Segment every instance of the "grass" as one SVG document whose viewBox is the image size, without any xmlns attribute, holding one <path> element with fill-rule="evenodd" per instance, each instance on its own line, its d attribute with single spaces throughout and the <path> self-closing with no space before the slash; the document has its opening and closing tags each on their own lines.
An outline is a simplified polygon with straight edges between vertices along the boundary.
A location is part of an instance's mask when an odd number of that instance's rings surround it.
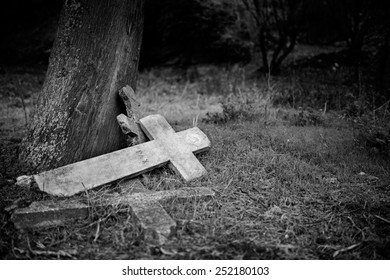
<svg viewBox="0 0 390 280">
<path fill-rule="evenodd" d="M 9 220 L 10 213 L 4 209 L 20 198 L 18 205 L 22 207 L 35 200 L 53 199 L 50 196 L 15 186 L 14 180 L 20 173 L 16 161 L 20 139 L 23 135 L 25 118 L 19 95 L 7 93 L 3 82 L 1 92 L 2 104 L 0 118 L 1 141 L 0 234 L 0 255 L 6 259 L 264 259 L 390 259 L 390 168 L 388 155 L 367 148 L 357 135 L 356 129 L 341 111 L 324 110 L 323 93 L 336 92 L 337 84 L 327 83 L 310 88 L 304 76 L 276 78 L 272 80 L 246 79 L 242 69 L 222 69 L 214 67 L 201 67 L 199 77 L 192 81 L 173 69 L 155 69 L 141 74 L 137 94 L 144 107 L 143 114 L 158 113 L 164 115 L 177 131 L 197 124 L 211 139 L 213 149 L 197 157 L 207 170 L 209 175 L 186 184 L 167 167 L 151 172 L 142 178 L 146 188 L 153 190 L 177 189 L 186 186 L 211 188 L 216 194 L 215 198 L 206 200 L 170 201 L 163 204 L 167 211 L 178 223 L 177 231 L 164 246 L 153 246 L 142 241 L 142 232 L 132 221 L 130 209 L 124 205 L 101 208 L 94 207 L 88 219 L 49 229 L 17 231 Z M 291 95 L 304 96 L 305 91 L 316 92 L 318 108 L 307 110 L 286 101 Z M 38 75 L 22 76 L 35 91 L 24 97 L 28 119 L 33 99 L 39 89 Z M 116 186 L 107 186 L 78 196 L 93 205 L 104 192 L 117 192 Z M 13 79 L 20 74 L 7 74 L 1 78 Z M 323 79 L 329 79 L 329 75 L 324 73 Z M 283 107 L 271 105 L 282 103 Z"/>
</svg>

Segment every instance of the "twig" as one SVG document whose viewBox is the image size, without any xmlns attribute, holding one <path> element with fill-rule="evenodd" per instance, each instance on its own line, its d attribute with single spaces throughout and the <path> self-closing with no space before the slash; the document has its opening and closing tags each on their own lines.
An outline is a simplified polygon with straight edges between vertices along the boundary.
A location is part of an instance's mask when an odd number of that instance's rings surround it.
<svg viewBox="0 0 390 280">
<path fill-rule="evenodd" d="M 320 245 L 317 247 L 322 249 L 321 250 L 322 252 L 328 249 L 334 250 L 340 246 L 334 245 Z"/>
<path fill-rule="evenodd" d="M 74 258 L 73 256 L 77 254 L 76 250 L 73 250 L 73 252 L 68 252 L 61 250 L 57 251 L 45 251 L 29 250 L 30 253 L 36 256 L 48 256 L 61 257 Z M 27 252 L 28 251 L 15 247 L 14 250 L 21 254 L 26 254 Z"/>
<path fill-rule="evenodd" d="M 323 117 L 325 117 L 327 110 L 327 100 L 324 105 L 323 114 L 322 113 Z"/>
<path fill-rule="evenodd" d="M 75 252 L 70 253 L 62 250 L 56 251 L 58 252 L 52 251 L 39 251 L 33 250 L 35 251 L 31 252 L 32 254 L 40 256 L 39 255 L 53 256 L 60 257 L 64 257 L 73 258 L 73 255 L 77 253 Z"/>
<path fill-rule="evenodd" d="M 390 220 L 384 218 L 377 215 L 374 215 L 375 217 L 385 222 L 390 224 Z"/>
<path fill-rule="evenodd" d="M 56 251 L 48 251 L 50 250 L 43 251 L 33 250 L 31 247 L 29 237 L 27 236 L 26 242 L 27 240 L 28 251 L 32 254 L 36 256 L 53 256 L 58 258 L 61 257 L 73 258 L 73 255 L 77 254 L 77 252 L 78 251 L 74 250 L 71 252 L 67 252 L 62 250 Z M 20 253 L 26 253 L 26 251 L 22 249 L 16 248 Z"/>
<path fill-rule="evenodd" d="M 233 180 L 234 179 L 230 179 L 228 183 L 224 189 L 222 190 L 224 191 L 230 186 Z"/>
<path fill-rule="evenodd" d="M 372 111 L 374 112 L 381 109 L 383 107 L 388 104 L 389 104 L 390 100 L 386 102 L 377 108 Z"/>
<path fill-rule="evenodd" d="M 198 125 L 199 112 L 196 116 L 196 117 L 193 118 L 193 127 L 197 127 Z"/>
<path fill-rule="evenodd" d="M 95 205 L 91 204 L 91 200 L 88 189 L 85 186 L 83 182 L 81 182 L 81 183 L 85 190 L 85 193 L 87 197 L 87 202 L 89 209 L 89 215 L 92 220 L 94 213 L 94 210 L 95 212 L 94 206 Z"/>
<path fill-rule="evenodd" d="M 365 239 L 365 235 L 363 229 L 361 229 L 358 227 L 350 216 L 346 217 L 349 219 L 353 226 L 354 227 L 362 234 L 362 241 L 366 240 Z"/>
<path fill-rule="evenodd" d="M 354 244 L 346 248 L 338 250 L 333 253 L 333 258 L 335 258 L 341 253 L 343 253 L 354 249 L 362 244 L 362 242 L 356 244 Z"/>
</svg>

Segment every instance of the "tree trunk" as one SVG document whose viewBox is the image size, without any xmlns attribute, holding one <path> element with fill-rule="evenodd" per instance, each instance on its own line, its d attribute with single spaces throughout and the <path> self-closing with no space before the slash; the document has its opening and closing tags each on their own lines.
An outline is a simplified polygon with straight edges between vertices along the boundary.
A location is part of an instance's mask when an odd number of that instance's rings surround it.
<svg viewBox="0 0 390 280">
<path fill-rule="evenodd" d="M 57 35 L 51 55 L 44 85 L 39 97 L 33 118 L 22 147 L 20 158 L 28 167 L 32 171 L 42 171 L 110 152 L 125 147 L 126 143 L 123 135 L 116 121 L 116 116 L 126 111 L 118 95 L 118 90 L 127 84 L 135 88 L 137 76 L 139 55 L 143 28 L 143 0 L 65 0 L 63 9 L 59 24 Z"/>
</svg>

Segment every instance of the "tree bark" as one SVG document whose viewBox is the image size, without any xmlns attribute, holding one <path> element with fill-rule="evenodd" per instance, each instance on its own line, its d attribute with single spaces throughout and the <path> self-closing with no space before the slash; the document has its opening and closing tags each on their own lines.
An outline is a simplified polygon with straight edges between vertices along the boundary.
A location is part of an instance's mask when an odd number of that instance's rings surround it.
<svg viewBox="0 0 390 280">
<path fill-rule="evenodd" d="M 118 114 L 125 112 L 125 107 L 118 94 L 118 90 L 128 84 L 135 89 L 138 70 L 138 64 L 143 26 L 143 14 L 144 0 L 65 0 L 62 12 L 56 38 L 50 59 L 45 81 L 36 106 L 35 113 L 22 147 L 20 158 L 31 171 L 41 171 L 61 166 L 126 147 L 125 139 L 115 119 Z"/>
</svg>

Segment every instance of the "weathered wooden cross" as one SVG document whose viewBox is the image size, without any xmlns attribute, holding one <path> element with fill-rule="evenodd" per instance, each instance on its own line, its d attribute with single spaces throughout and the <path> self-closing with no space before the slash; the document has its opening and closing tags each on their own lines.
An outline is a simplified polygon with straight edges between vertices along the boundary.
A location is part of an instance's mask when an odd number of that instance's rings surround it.
<svg viewBox="0 0 390 280">
<path fill-rule="evenodd" d="M 175 190 L 157 191 L 150 191 L 145 189 L 139 180 L 132 179 L 130 180 L 125 180 L 119 183 L 123 193 L 107 194 L 98 198 L 97 201 L 93 202 L 96 207 L 119 206 L 128 206 L 135 220 L 139 225 L 143 232 L 143 236 L 145 241 L 159 245 L 163 244 L 176 229 L 176 223 L 168 214 L 159 203 L 171 199 L 191 199 L 210 197 L 214 196 L 214 192 L 207 188 L 200 187 L 194 188 L 188 187 Z M 51 227 L 61 225 L 70 220 L 87 218 L 91 209 L 89 204 L 80 200 L 70 199 L 55 202 L 51 201 L 42 201 L 34 202 L 28 207 L 15 210 L 12 216 L 12 220 L 16 228 L 22 229 L 29 228 Z"/>
<path fill-rule="evenodd" d="M 151 140 L 151 141 L 86 160 L 78 162 L 34 175 L 34 179 L 41 190 L 50 194 L 60 196 L 68 196 L 125 178 L 134 177 L 153 169 L 169 163 L 171 167 L 187 181 L 200 177 L 206 173 L 205 169 L 193 154 L 201 152 L 210 148 L 210 142 L 207 137 L 199 128 L 195 127 L 176 133 L 173 129 L 163 117 L 159 115 L 150 115 L 140 120 L 140 124 L 144 132 Z"/>
<path fill-rule="evenodd" d="M 176 133 L 162 116 L 154 115 L 139 120 L 142 129 L 152 141 L 143 143 L 146 140 L 137 124 L 138 114 L 131 101 L 134 97 L 134 91 L 128 85 L 119 92 L 125 103 L 128 116 L 122 114 L 117 117 L 118 122 L 123 132 L 127 135 L 131 135 L 129 145 L 141 144 L 108 154 L 79 162 L 35 175 L 34 178 L 41 190 L 54 195 L 67 196 L 124 178 L 132 177 L 168 163 L 187 181 L 201 176 L 207 172 L 193 154 L 206 150 L 210 147 L 210 142 L 205 134 L 197 128 L 192 128 L 182 132 Z M 207 188 L 184 188 L 177 190 L 155 192 L 147 190 L 138 179 L 125 179 L 118 183 L 124 193 L 119 194 L 103 195 L 95 205 L 102 207 L 109 205 L 128 205 L 135 219 L 141 227 L 146 241 L 159 244 L 163 244 L 176 227 L 176 223 L 161 206 L 160 202 L 169 199 L 183 198 L 212 197 L 215 193 Z M 16 210 L 11 217 L 17 228 L 31 228 L 53 226 L 62 224 L 67 220 L 87 217 L 91 206 L 77 199 L 56 202 L 46 201 L 34 202 L 28 207 Z"/>
</svg>

